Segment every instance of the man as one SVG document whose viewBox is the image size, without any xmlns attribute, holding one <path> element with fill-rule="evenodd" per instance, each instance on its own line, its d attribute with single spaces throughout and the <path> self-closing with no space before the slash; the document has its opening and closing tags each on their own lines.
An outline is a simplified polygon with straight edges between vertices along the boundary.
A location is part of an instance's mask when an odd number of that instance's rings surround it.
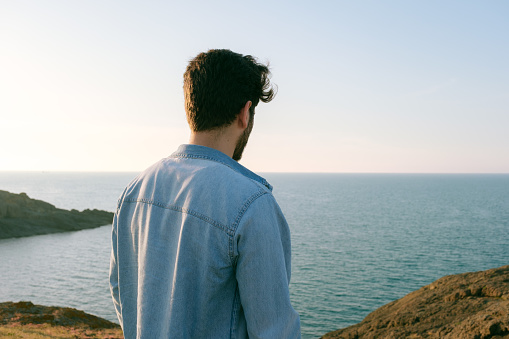
<svg viewBox="0 0 509 339">
<path fill-rule="evenodd" d="M 116 311 L 126 338 L 300 338 L 300 319 L 290 303 L 288 286 L 290 278 L 290 235 L 287 223 L 271 192 L 272 188 L 267 182 L 238 163 L 253 126 L 255 108 L 259 101 L 269 102 L 275 95 L 270 85 L 268 68 L 249 56 L 243 56 L 228 50 L 211 50 L 191 60 L 184 75 L 185 108 L 191 131 L 190 144 L 180 146 L 171 156 L 156 163 L 133 180 L 120 197 L 113 223 L 110 286 Z"/>
</svg>

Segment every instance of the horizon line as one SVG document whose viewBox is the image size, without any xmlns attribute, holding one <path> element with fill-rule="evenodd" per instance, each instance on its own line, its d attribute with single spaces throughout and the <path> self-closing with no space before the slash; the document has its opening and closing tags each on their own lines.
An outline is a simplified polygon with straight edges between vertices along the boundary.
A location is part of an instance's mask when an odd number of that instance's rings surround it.
<svg viewBox="0 0 509 339">
<path fill-rule="evenodd" d="M 467 175 L 470 174 L 489 174 L 508 175 L 509 172 L 379 172 L 375 171 L 343 172 L 313 171 L 294 171 L 290 172 L 282 171 L 252 171 L 256 173 L 271 174 L 431 174 L 435 174 L 439 175 L 452 174 L 456 175 L 463 174 Z M 102 170 L 104 171 L 96 170 L 88 170 L 84 171 L 78 170 L 0 170 L 0 173 L 92 173 L 127 173 L 140 173 L 145 170 L 128 170 L 122 171 Z"/>
</svg>

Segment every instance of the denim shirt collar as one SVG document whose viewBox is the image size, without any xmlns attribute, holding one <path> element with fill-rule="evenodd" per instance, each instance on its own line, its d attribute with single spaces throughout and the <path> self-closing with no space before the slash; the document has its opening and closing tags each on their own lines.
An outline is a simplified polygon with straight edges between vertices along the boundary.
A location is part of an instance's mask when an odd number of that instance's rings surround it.
<svg viewBox="0 0 509 339">
<path fill-rule="evenodd" d="M 185 158 L 206 159 L 218 162 L 231 168 L 241 174 L 260 183 L 272 191 L 273 187 L 263 178 L 254 173 L 234 160 L 230 157 L 218 150 L 204 146 L 189 144 L 184 144 L 179 146 L 179 148 L 169 157 L 176 158 Z"/>
</svg>

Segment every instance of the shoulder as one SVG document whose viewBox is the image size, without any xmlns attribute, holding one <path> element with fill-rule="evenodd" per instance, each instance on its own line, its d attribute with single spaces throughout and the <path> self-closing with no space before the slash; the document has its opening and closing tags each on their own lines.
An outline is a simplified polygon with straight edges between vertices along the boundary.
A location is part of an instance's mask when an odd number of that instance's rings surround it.
<svg viewBox="0 0 509 339">
<path fill-rule="evenodd" d="M 152 203 L 158 206 L 171 206 L 188 211 L 193 211 L 214 220 L 230 229 L 235 228 L 235 222 L 251 204 L 261 196 L 266 195 L 272 196 L 271 191 L 261 183 L 246 176 L 225 164 L 208 159 L 186 158 L 169 158 L 160 160 L 139 175 L 129 184 L 121 198 L 122 201 Z"/>
<path fill-rule="evenodd" d="M 196 186 L 213 189 L 219 194 L 224 194 L 231 199 L 238 199 L 242 200 L 249 199 L 250 195 L 261 193 L 272 193 L 269 189 L 260 182 L 248 176 L 243 173 L 244 168 L 240 165 L 236 166 L 231 166 L 227 163 L 212 159 L 186 158 L 167 158 L 162 161 L 159 168 L 164 168 L 163 172 L 173 175 L 178 174 L 186 178 L 186 181 L 193 182 Z"/>
<path fill-rule="evenodd" d="M 287 227 L 287 223 L 283 213 L 278 204 L 275 198 L 270 191 L 259 191 L 259 193 L 252 196 L 245 204 L 235 223 L 237 225 L 243 225 L 245 226 L 253 223 L 261 225 L 256 227 L 272 227 L 276 225 Z"/>
</svg>

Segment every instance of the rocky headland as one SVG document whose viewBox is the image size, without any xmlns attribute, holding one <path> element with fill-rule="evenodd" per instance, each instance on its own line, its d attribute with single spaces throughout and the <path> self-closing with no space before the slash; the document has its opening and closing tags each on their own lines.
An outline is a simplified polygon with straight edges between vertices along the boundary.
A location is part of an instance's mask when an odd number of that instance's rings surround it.
<svg viewBox="0 0 509 339">
<path fill-rule="evenodd" d="M 43 201 L 29 198 L 25 193 L 16 194 L 0 190 L 0 239 L 38 235 L 94 228 L 112 223 L 113 217 L 113 213 L 95 209 L 91 210 L 87 209 L 83 211 L 58 209 L 53 205 Z"/>
<path fill-rule="evenodd" d="M 119 325 L 106 320 L 73 308 L 61 307 L 51 307 L 36 305 L 30 302 L 5 302 L 0 304 L 0 338 L 85 338 L 118 339 L 123 338 L 122 330 Z"/>
<path fill-rule="evenodd" d="M 509 338 L 509 266 L 502 267 L 485 271 L 446 276 L 374 311 L 358 324 L 329 333 L 322 337 L 327 339 L 338 338 L 460 338 L 482 339 L 495 338 Z"/>
<path fill-rule="evenodd" d="M 483 339 L 509 338 L 509 265 L 485 271 L 446 276 L 374 311 L 358 324 L 326 334 L 322 338 L 444 338 L 460 338 Z M 0 337 L 23 338 L 122 338 L 122 332 L 119 325 L 72 308 L 39 306 L 28 302 L 0 302 Z"/>
</svg>

